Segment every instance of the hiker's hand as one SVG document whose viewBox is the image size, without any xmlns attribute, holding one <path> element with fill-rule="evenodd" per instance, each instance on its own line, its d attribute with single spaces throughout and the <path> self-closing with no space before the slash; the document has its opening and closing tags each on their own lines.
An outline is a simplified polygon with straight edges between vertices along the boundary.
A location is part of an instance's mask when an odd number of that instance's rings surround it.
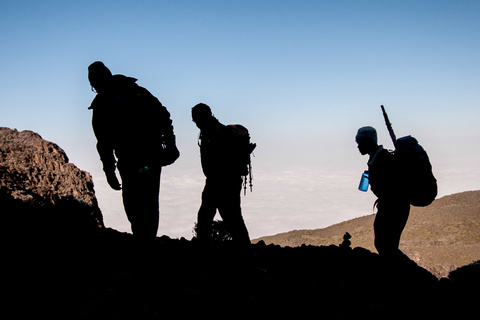
<svg viewBox="0 0 480 320">
<path fill-rule="evenodd" d="M 105 173 L 106 174 L 106 178 L 108 183 L 113 190 L 121 190 L 121 186 L 115 173 L 115 171 L 110 171 Z"/>
<path fill-rule="evenodd" d="M 176 139 L 174 135 L 171 136 L 167 138 L 164 137 L 163 144 L 163 153 L 161 157 L 161 166 L 165 166 L 173 164 L 179 157 L 180 153 L 176 145 Z"/>
</svg>

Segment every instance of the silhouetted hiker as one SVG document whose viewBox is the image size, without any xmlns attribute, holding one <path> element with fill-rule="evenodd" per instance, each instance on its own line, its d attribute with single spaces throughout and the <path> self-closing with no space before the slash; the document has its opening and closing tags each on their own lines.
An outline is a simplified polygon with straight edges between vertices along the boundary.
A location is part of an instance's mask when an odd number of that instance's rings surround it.
<svg viewBox="0 0 480 320">
<path fill-rule="evenodd" d="M 400 237 L 408 219 L 410 209 L 410 205 L 408 200 L 403 193 L 395 163 L 393 154 L 377 143 L 377 131 L 372 127 L 367 126 L 359 129 L 356 138 L 359 150 L 362 155 L 369 155 L 368 167 L 369 179 L 372 192 L 377 196 L 377 212 L 374 223 L 375 247 L 380 255 L 386 257 L 398 257 L 403 255 L 399 249 Z"/>
<path fill-rule="evenodd" d="M 197 224 L 197 238 L 200 244 L 207 246 L 211 243 L 212 223 L 217 210 L 231 233 L 232 239 L 240 249 L 250 251 L 251 245 L 248 232 L 242 216 L 240 195 L 242 187 L 242 170 L 241 165 L 238 161 L 238 135 L 231 127 L 221 124 L 213 115 L 210 107 L 200 102 L 192 108 L 192 119 L 201 131 L 199 141 L 202 168 L 206 177 L 206 181 L 202 196 L 202 203 L 198 213 Z"/>
<path fill-rule="evenodd" d="M 92 124 L 97 141 L 97 149 L 101 160 L 108 184 L 115 190 L 122 190 L 124 207 L 134 235 L 142 239 L 147 239 L 156 237 L 159 221 L 159 195 L 161 167 L 172 163 L 180 155 L 175 144 L 175 137 L 169 112 L 148 90 L 136 84 L 137 79 L 120 75 L 113 75 L 107 67 L 100 61 L 90 64 L 88 76 L 91 86 L 97 93 L 89 109 L 93 109 Z M 115 172 L 117 167 L 121 177 L 121 186 Z"/>
</svg>

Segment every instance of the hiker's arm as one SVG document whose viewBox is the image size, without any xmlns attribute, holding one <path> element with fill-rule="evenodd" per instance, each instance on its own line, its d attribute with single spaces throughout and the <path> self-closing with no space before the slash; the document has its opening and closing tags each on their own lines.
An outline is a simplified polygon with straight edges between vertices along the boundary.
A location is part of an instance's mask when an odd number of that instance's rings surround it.
<svg viewBox="0 0 480 320">
<path fill-rule="evenodd" d="M 95 135 L 97 139 L 97 151 L 102 162 L 107 181 L 111 188 L 115 190 L 121 190 L 120 184 L 117 178 L 115 173 L 116 167 L 116 160 L 114 154 L 114 150 L 113 143 L 111 138 L 112 132 L 110 132 L 111 128 L 105 126 L 105 122 L 101 120 L 101 115 L 100 115 L 94 111 L 92 121 L 92 125 Z"/>
</svg>

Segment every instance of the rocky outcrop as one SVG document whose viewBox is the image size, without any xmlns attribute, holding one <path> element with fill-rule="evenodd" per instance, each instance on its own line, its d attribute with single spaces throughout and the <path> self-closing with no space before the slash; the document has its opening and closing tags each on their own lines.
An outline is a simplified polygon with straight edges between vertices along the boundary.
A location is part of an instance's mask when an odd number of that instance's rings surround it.
<svg viewBox="0 0 480 320">
<path fill-rule="evenodd" d="M 66 198 L 82 202 L 90 208 L 91 217 L 99 227 L 103 227 L 103 218 L 96 199 L 92 177 L 89 173 L 81 170 L 70 162 L 66 154 L 57 144 L 44 140 L 39 134 L 27 130 L 19 132 L 15 129 L 0 127 L 0 189 L 9 193 L 12 198 L 31 204 L 44 206 L 57 204 Z"/>
</svg>

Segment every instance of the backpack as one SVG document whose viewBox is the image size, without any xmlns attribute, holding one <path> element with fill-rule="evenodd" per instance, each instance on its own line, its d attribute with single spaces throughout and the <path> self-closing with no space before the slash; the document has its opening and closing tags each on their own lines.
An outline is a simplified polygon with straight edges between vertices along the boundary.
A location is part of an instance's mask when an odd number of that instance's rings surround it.
<svg viewBox="0 0 480 320">
<path fill-rule="evenodd" d="M 237 162 L 239 171 L 244 180 L 243 184 L 244 188 L 244 192 L 246 195 L 247 183 L 247 177 L 249 184 L 251 192 L 253 185 L 252 182 L 252 176 L 251 155 L 253 151 L 256 147 L 256 143 L 251 143 L 250 139 L 250 135 L 248 129 L 242 125 L 238 124 L 231 124 L 226 126 L 230 128 L 237 138 L 238 138 L 236 148 L 238 152 L 236 152 Z"/>
<path fill-rule="evenodd" d="M 403 186 L 409 200 L 409 203 L 414 206 L 427 206 L 432 203 L 437 195 L 437 181 L 433 175 L 432 168 L 429 158 L 425 150 L 413 136 L 406 136 L 396 140 L 394 156 L 399 169 L 400 177 L 405 179 L 405 185 Z"/>
<path fill-rule="evenodd" d="M 437 181 L 433 175 L 432 168 L 428 155 L 422 146 L 418 143 L 417 139 L 409 135 L 396 139 L 393 129 L 383 106 L 381 106 L 387 127 L 395 147 L 394 154 L 395 161 L 399 172 L 399 177 L 404 181 L 401 186 L 405 193 L 410 204 L 414 206 L 427 206 L 432 203 L 437 195 Z"/>
</svg>

